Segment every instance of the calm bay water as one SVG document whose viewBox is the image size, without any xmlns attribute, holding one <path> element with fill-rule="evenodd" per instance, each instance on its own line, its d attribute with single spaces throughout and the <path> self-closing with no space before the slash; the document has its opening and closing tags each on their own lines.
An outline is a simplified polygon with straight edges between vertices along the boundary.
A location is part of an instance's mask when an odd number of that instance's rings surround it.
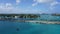
<svg viewBox="0 0 60 34">
<path fill-rule="evenodd" d="M 29 23 L 25 22 L 27 23 L 21 22 L 16 22 L 4 21 L 0 21 L 0 34 L 60 34 L 60 25 L 53 24 L 55 25 L 49 24 L 37 24 Z"/>
<path fill-rule="evenodd" d="M 19 22 L 7 21 L 0 21 L 0 34 L 60 34 L 60 25 L 54 24 L 38 24 L 25 22 Z M 45 20 L 51 20 L 60 21 L 60 16 L 56 16 L 46 15 L 40 15 L 42 16 L 38 19 Z"/>
<path fill-rule="evenodd" d="M 40 20 L 47 20 L 50 21 L 48 20 L 56 21 L 60 21 L 60 16 L 56 16 L 48 15 L 40 15 L 39 21 Z"/>
</svg>

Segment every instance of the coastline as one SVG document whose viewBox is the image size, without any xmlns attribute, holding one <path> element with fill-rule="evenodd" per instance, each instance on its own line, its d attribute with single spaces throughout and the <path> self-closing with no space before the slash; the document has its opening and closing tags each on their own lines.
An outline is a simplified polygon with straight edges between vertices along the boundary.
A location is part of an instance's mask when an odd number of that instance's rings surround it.
<svg viewBox="0 0 60 34">
<path fill-rule="evenodd" d="M 8 18 L 10 19 L 6 18 L 2 18 L 4 19 L 0 19 L 0 21 L 7 21 L 18 22 L 29 22 L 34 23 L 45 24 L 60 24 L 60 21 L 56 20 L 38 20 L 30 19 L 32 20 L 28 19 L 16 19 Z"/>
<path fill-rule="evenodd" d="M 29 22 L 33 23 L 46 24 L 60 24 L 60 16 L 54 16 L 46 14 L 41 14 L 43 15 L 39 14 L 0 14 L 0 21 L 6 21 L 19 22 Z"/>
<path fill-rule="evenodd" d="M 38 23 L 39 23 L 42 24 L 40 23 L 45 24 L 60 24 L 60 22 L 56 21 L 40 21 L 33 20 L 29 21 L 24 21 L 27 22 Z"/>
<path fill-rule="evenodd" d="M 43 21 L 39 20 L 4 20 L 7 21 L 18 22 L 26 22 L 30 23 L 41 24 L 60 24 L 60 21 L 45 21 L 41 20 Z M 2 21 L 3 21 L 3 20 L 2 19 Z"/>
</svg>

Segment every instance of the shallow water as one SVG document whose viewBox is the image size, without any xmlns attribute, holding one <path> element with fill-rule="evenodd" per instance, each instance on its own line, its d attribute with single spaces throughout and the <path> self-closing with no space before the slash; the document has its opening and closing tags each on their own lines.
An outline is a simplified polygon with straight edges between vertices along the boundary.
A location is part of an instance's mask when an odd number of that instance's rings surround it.
<svg viewBox="0 0 60 34">
<path fill-rule="evenodd" d="M 60 16 L 56 16 L 48 15 L 40 15 L 40 18 L 37 19 L 41 20 L 45 20 L 50 21 L 48 20 L 55 21 L 60 21 Z"/>
<path fill-rule="evenodd" d="M 39 24 L 29 23 L 25 22 L 27 23 L 21 22 L 16 22 L 4 21 L 0 21 L 0 34 L 60 34 L 60 25 L 54 24 L 55 25 L 49 24 Z"/>
</svg>

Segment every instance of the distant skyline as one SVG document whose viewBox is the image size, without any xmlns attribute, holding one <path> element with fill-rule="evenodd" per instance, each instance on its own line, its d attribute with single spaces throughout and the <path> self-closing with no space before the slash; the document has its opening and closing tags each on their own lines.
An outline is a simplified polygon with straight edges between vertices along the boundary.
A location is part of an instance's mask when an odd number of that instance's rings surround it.
<svg viewBox="0 0 60 34">
<path fill-rule="evenodd" d="M 60 0 L 0 0 L 0 14 L 3 13 L 7 14 L 11 13 L 15 13 L 20 14 L 18 13 L 23 14 L 21 13 L 30 14 L 35 14 L 48 13 L 60 13 Z"/>
</svg>

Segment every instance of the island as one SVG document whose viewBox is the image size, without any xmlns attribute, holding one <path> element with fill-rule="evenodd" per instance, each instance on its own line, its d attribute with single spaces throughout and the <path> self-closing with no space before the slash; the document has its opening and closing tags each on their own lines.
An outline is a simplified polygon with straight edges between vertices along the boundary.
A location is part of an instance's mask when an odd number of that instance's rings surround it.
<svg viewBox="0 0 60 34">
<path fill-rule="evenodd" d="M 60 14 L 52 14 L 52 16 L 60 16 Z"/>
<path fill-rule="evenodd" d="M 17 18 L 22 19 L 24 19 L 22 20 L 27 19 L 35 19 L 40 18 L 40 15 L 38 14 L 0 14 L 0 20 L 4 20 L 3 19 L 7 20 L 8 18 L 8 20 L 11 19 L 19 19 Z"/>
</svg>

